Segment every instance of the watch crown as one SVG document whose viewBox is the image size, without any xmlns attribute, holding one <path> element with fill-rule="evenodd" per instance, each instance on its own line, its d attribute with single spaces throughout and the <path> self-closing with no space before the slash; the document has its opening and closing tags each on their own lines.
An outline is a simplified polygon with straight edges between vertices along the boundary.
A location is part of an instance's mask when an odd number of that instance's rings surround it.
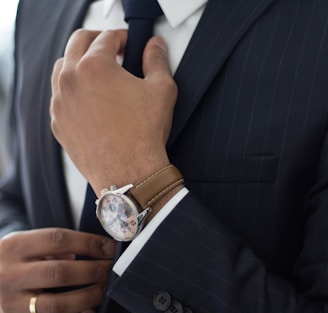
<svg viewBox="0 0 328 313">
<path fill-rule="evenodd" d="M 116 185 L 112 185 L 111 187 L 110 185 L 110 191 L 113 191 L 117 189 L 117 186 Z"/>
</svg>

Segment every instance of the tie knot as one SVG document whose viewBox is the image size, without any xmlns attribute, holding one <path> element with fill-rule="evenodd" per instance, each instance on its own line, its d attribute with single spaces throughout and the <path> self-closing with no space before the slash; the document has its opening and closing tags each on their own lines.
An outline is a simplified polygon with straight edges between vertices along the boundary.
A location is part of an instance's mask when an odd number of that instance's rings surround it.
<svg viewBox="0 0 328 313">
<path fill-rule="evenodd" d="M 123 0 L 123 6 L 125 13 L 125 19 L 127 22 L 131 19 L 155 19 L 163 14 L 163 13 L 157 1 L 158 0 Z"/>
</svg>

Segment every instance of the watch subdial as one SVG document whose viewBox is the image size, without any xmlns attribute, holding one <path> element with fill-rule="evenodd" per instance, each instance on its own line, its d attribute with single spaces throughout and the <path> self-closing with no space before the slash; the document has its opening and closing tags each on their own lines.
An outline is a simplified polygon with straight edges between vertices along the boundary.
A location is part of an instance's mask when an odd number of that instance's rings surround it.
<svg viewBox="0 0 328 313">
<path fill-rule="evenodd" d="M 134 212 L 129 203 L 121 196 L 111 194 L 104 198 L 103 205 L 101 208 L 100 217 L 101 223 L 106 231 L 111 235 L 122 240 L 129 240 L 134 237 L 138 230 L 138 225 L 137 218 L 138 212 Z"/>
</svg>

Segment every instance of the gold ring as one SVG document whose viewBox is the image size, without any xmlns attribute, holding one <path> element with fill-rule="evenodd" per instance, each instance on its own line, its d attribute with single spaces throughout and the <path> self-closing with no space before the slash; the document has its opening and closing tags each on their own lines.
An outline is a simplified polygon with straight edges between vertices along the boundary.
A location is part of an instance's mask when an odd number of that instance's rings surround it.
<svg viewBox="0 0 328 313">
<path fill-rule="evenodd" d="M 29 309 L 30 313 L 37 313 L 36 306 L 37 298 L 36 296 L 32 296 L 30 299 L 29 305 Z"/>
</svg>

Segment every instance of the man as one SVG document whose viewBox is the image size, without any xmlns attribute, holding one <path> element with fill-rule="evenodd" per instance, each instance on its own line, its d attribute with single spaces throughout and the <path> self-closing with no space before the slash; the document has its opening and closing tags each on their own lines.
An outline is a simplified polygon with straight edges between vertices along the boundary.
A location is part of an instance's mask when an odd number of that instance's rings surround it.
<svg viewBox="0 0 328 313">
<path fill-rule="evenodd" d="M 13 168 L 2 188 L 1 214 L 7 219 L 2 224 L 13 229 L 52 227 L 71 228 L 64 176 L 61 172 L 61 151 L 51 135 L 49 118 L 50 78 L 55 60 L 65 54 L 56 64 L 52 77 L 51 127 L 55 135 L 100 198 L 99 214 L 106 228 L 107 219 L 101 210 L 106 204 L 100 190 L 115 185 L 120 188 L 130 183 L 134 185 L 160 175 L 171 162 L 182 172 L 188 191 L 179 185 L 154 204 L 144 228 L 118 260 L 113 269 L 117 276 L 106 285 L 105 295 L 101 301 L 101 289 L 112 266 L 115 244 L 109 237 L 53 228 L 29 231 L 11 235 L 1 241 L 1 309 L 7 312 L 37 311 L 80 312 L 98 305 L 110 312 L 304 312 L 328 312 L 328 252 L 327 135 L 328 91 L 326 87 L 328 4 L 324 1 L 293 0 L 209 1 L 191 14 L 197 25 L 172 80 L 170 72 L 173 62 L 168 60 L 172 52 L 161 38 L 155 37 L 148 42 L 143 55 L 144 79 L 136 77 L 116 63 L 116 56 L 124 53 L 127 37 L 126 31 L 78 31 L 68 38 L 83 22 L 88 4 L 84 1 L 48 1 L 22 0 L 18 16 L 16 42 L 16 72 L 11 117 Z M 66 292 L 50 293 L 47 288 L 87 284 L 85 288 Z M 75 261 L 74 255 L 85 255 L 98 259 L 94 261 Z M 109 204 L 115 196 L 107 194 Z M 199 22 L 196 11 L 201 15 Z"/>
</svg>

